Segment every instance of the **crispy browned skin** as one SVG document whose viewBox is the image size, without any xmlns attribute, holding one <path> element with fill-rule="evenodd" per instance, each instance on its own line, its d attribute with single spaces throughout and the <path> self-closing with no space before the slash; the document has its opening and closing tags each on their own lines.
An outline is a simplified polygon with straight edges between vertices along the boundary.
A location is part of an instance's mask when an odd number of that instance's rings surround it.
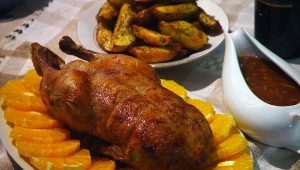
<svg viewBox="0 0 300 170">
<path fill-rule="evenodd" d="M 90 62 L 80 61 L 73 61 L 65 65 L 61 63 L 61 59 L 49 60 L 49 50 L 36 43 L 32 43 L 32 58 L 35 68 L 43 78 L 41 84 L 41 95 L 43 100 L 55 118 L 64 123 L 72 129 L 79 132 L 92 134 L 112 144 L 106 148 L 103 148 L 103 153 L 115 159 L 124 162 L 138 169 L 149 170 L 156 169 L 161 170 L 170 169 L 174 170 L 193 169 L 199 169 L 212 149 L 212 134 L 208 123 L 202 114 L 194 107 L 186 103 L 179 97 L 170 91 L 162 87 L 158 77 L 150 66 L 139 60 L 125 55 L 109 55 L 95 59 L 90 56 L 104 56 L 87 50 L 84 51 L 82 47 L 76 46 L 69 38 L 64 38 L 60 44 L 65 45 L 63 49 L 68 49 L 68 54 L 73 54 L 78 53 L 80 57 L 91 60 Z M 59 58 L 55 54 L 50 57 Z"/>
</svg>

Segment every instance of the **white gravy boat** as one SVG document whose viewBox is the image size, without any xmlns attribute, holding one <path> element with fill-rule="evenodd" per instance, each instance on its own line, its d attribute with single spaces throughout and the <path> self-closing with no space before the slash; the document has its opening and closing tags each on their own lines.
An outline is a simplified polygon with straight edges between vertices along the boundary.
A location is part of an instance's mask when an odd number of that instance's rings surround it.
<svg viewBox="0 0 300 170">
<path fill-rule="evenodd" d="M 251 137 L 256 140 L 271 146 L 282 147 L 295 151 L 300 155 L 300 104 L 289 106 L 276 106 L 268 104 L 257 97 L 248 86 L 244 78 L 240 69 L 237 56 L 241 55 L 252 54 L 262 57 L 266 57 L 284 71 L 288 75 L 300 86 L 300 73 L 293 67 L 285 61 L 259 43 L 256 39 L 243 29 L 240 29 L 230 34 L 224 32 L 225 38 L 225 53 L 222 74 L 222 79 L 223 95 L 224 101 L 228 109 L 236 121 L 239 128 Z"/>
</svg>

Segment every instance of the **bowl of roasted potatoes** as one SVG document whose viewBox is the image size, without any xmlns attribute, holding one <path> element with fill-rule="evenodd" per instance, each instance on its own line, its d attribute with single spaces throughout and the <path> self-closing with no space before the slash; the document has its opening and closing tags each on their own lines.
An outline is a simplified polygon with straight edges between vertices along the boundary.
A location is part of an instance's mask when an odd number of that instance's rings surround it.
<svg viewBox="0 0 300 170">
<path fill-rule="evenodd" d="M 228 32 L 228 20 L 226 15 L 222 9 L 216 4 L 210 0 L 166 0 L 162 1 L 148 0 L 101 0 L 89 8 L 80 18 L 77 27 L 77 31 L 78 37 L 82 45 L 98 52 L 109 53 L 120 53 L 129 55 L 140 59 L 150 64 L 155 68 L 162 68 L 174 66 L 190 62 L 200 58 L 204 56 L 216 48 L 224 39 L 223 32 Z"/>
</svg>

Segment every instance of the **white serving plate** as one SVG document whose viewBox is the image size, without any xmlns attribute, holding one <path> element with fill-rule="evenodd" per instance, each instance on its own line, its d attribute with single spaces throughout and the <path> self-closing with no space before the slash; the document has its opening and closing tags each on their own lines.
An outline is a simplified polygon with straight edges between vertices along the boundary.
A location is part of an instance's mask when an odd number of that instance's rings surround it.
<svg viewBox="0 0 300 170">
<path fill-rule="evenodd" d="M 1 107 L 0 110 L 0 138 L 5 148 L 8 153 L 13 159 L 22 169 L 29 170 L 34 170 L 34 168 L 19 155 L 17 148 L 13 145 L 12 140 L 9 136 L 12 129 L 12 127 L 8 124 L 7 123 L 4 117 L 4 112 Z M 196 92 L 192 92 L 188 92 L 188 96 L 192 98 L 198 99 L 202 99 L 197 96 Z M 214 110 L 219 114 L 223 114 L 218 108 L 214 106 Z M 250 154 L 253 158 L 251 151 Z M 198 94 L 199 92 L 199 91 L 197 92 Z M 241 134 L 243 133 L 241 132 L 240 132 Z"/>
<path fill-rule="evenodd" d="M 78 22 L 77 27 L 77 33 L 79 40 L 84 47 L 91 50 L 102 53 L 107 53 L 98 46 L 96 39 L 96 28 L 97 26 L 96 15 L 101 6 L 107 1 L 105 0 L 100 0 L 89 8 L 81 17 Z M 151 64 L 152 67 L 157 68 L 165 68 L 180 65 L 199 59 L 203 57 L 212 51 L 217 48 L 224 39 L 223 33 L 215 36 L 208 35 L 209 40 L 208 42 L 211 46 L 206 49 L 192 54 L 185 58 L 178 60 L 163 63 Z M 214 16 L 220 23 L 222 27 L 224 32 L 227 32 L 229 28 L 229 24 L 228 19 L 224 11 L 217 4 L 210 0 L 198 0 L 197 2 L 198 6 L 205 10 L 209 14 Z"/>
</svg>

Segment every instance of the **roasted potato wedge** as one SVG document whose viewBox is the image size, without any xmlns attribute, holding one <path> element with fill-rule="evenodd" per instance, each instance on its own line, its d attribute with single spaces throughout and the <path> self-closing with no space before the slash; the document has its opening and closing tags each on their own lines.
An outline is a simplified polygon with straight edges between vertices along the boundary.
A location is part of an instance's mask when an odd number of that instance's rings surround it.
<svg viewBox="0 0 300 170">
<path fill-rule="evenodd" d="M 135 41 L 135 37 L 133 33 L 130 25 L 132 21 L 135 14 L 135 13 L 132 9 L 131 5 L 128 3 L 124 3 L 121 8 L 119 12 L 118 18 L 115 25 L 113 35 L 113 51 L 118 52 L 123 52 L 127 50 Z"/>
<path fill-rule="evenodd" d="M 145 4 L 146 5 L 154 2 L 156 0 L 134 0 L 132 1 L 136 4 Z"/>
<path fill-rule="evenodd" d="M 132 25 L 132 31 L 135 36 L 141 39 L 147 44 L 151 46 L 165 46 L 169 44 L 171 42 L 172 38 L 171 36 L 163 35 L 157 32 L 155 32 L 153 31 L 140 26 L 134 25 Z"/>
<path fill-rule="evenodd" d="M 181 48 L 181 44 L 179 43 L 175 43 L 167 47 L 156 47 L 142 46 L 138 46 L 132 47 L 129 49 L 129 53 L 138 58 L 148 63 L 154 63 L 165 62 L 170 60 L 174 58 L 180 52 Z"/>
<path fill-rule="evenodd" d="M 113 52 L 113 33 L 103 22 L 99 22 L 98 25 L 97 29 L 96 38 L 98 45 L 104 50 L 108 52 Z"/>
<path fill-rule="evenodd" d="M 107 2 L 100 8 L 100 9 L 96 16 L 97 21 L 99 22 L 104 21 L 110 21 L 118 15 L 118 11 L 115 7 L 111 5 Z"/>
<path fill-rule="evenodd" d="M 205 11 L 201 11 L 199 14 L 198 19 L 201 24 L 207 28 L 211 30 L 219 32 L 220 31 L 222 31 L 222 27 L 219 22 L 220 21 L 216 20 L 213 16 L 208 15 Z"/>
<path fill-rule="evenodd" d="M 196 3 L 192 2 L 188 3 L 186 3 L 171 5 L 156 6 L 152 8 L 152 13 L 155 18 L 159 20 L 164 20 L 168 21 L 173 20 L 180 20 L 197 14 L 197 12 L 199 9 Z"/>
<path fill-rule="evenodd" d="M 206 28 L 198 21 L 194 21 L 192 24 L 196 27 L 201 30 L 204 30 Z"/>
<path fill-rule="evenodd" d="M 108 2 L 108 3 L 117 8 L 121 8 L 121 6 L 125 3 L 130 3 L 133 1 L 131 0 L 107 0 Z"/>
<path fill-rule="evenodd" d="M 186 49 L 195 50 L 199 50 L 203 49 L 208 42 L 208 38 L 206 34 L 202 31 L 192 24 L 186 21 L 177 21 L 169 22 L 161 21 L 158 26 L 161 33 L 163 34 L 172 36 L 175 40 L 181 43 Z"/>
<path fill-rule="evenodd" d="M 171 4 L 182 3 L 191 2 L 195 2 L 198 0 L 160 0 L 161 3 L 166 3 Z"/>
<path fill-rule="evenodd" d="M 153 22 L 152 14 L 151 13 L 151 9 L 149 8 L 145 8 L 147 9 L 144 9 L 140 11 L 135 15 L 133 20 L 135 21 L 133 22 L 139 25 L 147 25 L 152 23 L 150 22 Z"/>
</svg>

